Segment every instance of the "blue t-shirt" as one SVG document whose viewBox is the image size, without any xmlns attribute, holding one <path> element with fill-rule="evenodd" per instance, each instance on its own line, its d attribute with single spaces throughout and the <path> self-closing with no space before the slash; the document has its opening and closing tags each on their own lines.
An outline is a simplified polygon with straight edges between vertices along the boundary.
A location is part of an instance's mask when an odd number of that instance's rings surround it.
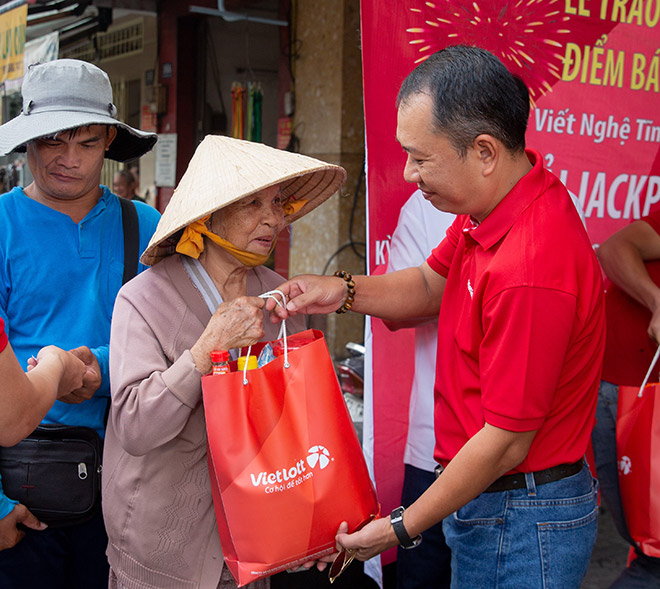
<svg viewBox="0 0 660 589">
<path fill-rule="evenodd" d="M 51 344 L 66 349 L 88 346 L 96 356 L 102 373 L 102 383 L 93 398 L 80 404 L 67 404 L 57 400 L 43 422 L 91 427 L 104 436 L 104 418 L 109 396 L 108 358 L 111 318 L 115 298 L 122 284 L 124 251 L 121 207 L 118 198 L 102 185 L 102 195 L 96 205 L 79 223 L 75 223 L 69 216 L 31 199 L 18 187 L 0 196 L 0 316 L 4 321 L 9 340 L 21 366 L 26 366 L 29 357 L 37 354 L 42 347 Z M 141 254 L 147 246 L 161 216 L 157 210 L 141 202 L 135 202 L 139 223 L 139 249 Z M 2 494 L 0 485 L 0 518 L 5 517 L 13 508 L 14 503 Z M 147 268 L 139 263 L 138 273 Z"/>
<path fill-rule="evenodd" d="M 102 374 L 102 384 L 92 399 L 79 404 L 67 404 L 57 400 L 43 422 L 92 427 L 103 435 L 103 420 L 109 396 L 108 357 L 111 317 L 115 299 L 122 284 L 124 251 L 121 208 L 118 198 L 103 186 L 103 193 L 97 204 L 79 223 L 75 223 L 69 216 L 27 197 L 20 187 L 0 196 L 0 315 L 4 320 L 8 336 L 21 367 L 44 346 L 51 344 L 67 349 L 88 345 L 98 359 Z M 135 202 L 140 228 L 139 250 L 143 253 L 161 216 L 155 209 L 141 202 Z M 140 263 L 138 273 L 147 268 Z"/>
</svg>

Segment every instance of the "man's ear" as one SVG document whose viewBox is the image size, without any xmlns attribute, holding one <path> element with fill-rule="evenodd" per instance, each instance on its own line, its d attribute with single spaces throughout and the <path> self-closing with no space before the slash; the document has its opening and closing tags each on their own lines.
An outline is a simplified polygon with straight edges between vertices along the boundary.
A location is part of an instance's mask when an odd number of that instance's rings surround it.
<svg viewBox="0 0 660 589">
<path fill-rule="evenodd" d="M 107 129 L 107 137 L 105 149 L 107 151 L 109 148 L 114 139 L 116 138 L 117 134 L 117 128 L 114 126 L 108 126 Z"/>
<path fill-rule="evenodd" d="M 500 155 L 501 145 L 494 137 L 488 134 L 481 134 L 475 138 L 473 145 L 474 151 L 480 161 L 483 175 L 487 176 L 493 173 Z"/>
</svg>

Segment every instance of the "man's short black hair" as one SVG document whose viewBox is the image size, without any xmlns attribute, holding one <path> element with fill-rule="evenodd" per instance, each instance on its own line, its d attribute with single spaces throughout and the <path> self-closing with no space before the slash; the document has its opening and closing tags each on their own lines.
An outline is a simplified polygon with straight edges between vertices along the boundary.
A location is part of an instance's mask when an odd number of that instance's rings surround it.
<svg viewBox="0 0 660 589">
<path fill-rule="evenodd" d="M 413 70 L 402 83 L 397 100 L 397 106 L 403 105 L 413 96 L 419 94 L 429 95 L 433 101 L 434 129 L 446 136 L 460 155 L 464 157 L 476 137 L 481 134 L 488 134 L 499 140 L 511 152 L 522 152 L 525 147 L 525 135 L 529 114 L 529 94 L 526 86 L 520 78 L 511 74 L 499 59 L 487 50 L 471 46 L 458 45 L 448 47 L 433 54 Z"/>
</svg>

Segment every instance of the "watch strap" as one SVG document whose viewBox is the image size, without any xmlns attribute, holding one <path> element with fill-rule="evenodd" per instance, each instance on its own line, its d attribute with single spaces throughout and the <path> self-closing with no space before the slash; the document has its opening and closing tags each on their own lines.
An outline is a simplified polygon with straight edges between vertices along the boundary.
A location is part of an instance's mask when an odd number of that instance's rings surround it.
<svg viewBox="0 0 660 589">
<path fill-rule="evenodd" d="M 421 534 L 413 538 L 410 537 L 403 523 L 403 514 L 406 509 L 402 506 L 401 506 L 394 509 L 391 513 L 390 518 L 390 522 L 402 548 L 409 549 L 416 547 L 421 543 L 422 538 Z"/>
</svg>

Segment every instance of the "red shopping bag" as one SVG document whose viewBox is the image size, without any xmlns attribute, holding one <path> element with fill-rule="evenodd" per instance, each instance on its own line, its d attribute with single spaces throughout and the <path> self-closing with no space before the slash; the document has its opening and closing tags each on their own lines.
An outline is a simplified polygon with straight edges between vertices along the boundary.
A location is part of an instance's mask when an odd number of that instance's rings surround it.
<svg viewBox="0 0 660 589">
<path fill-rule="evenodd" d="M 619 387 L 617 422 L 616 429 L 620 492 L 626 522 L 631 536 L 641 550 L 648 556 L 660 558 L 660 384 L 654 383 L 641 388 L 625 386 Z"/>
<path fill-rule="evenodd" d="M 282 355 L 260 369 L 246 371 L 246 385 L 243 372 L 203 377 L 202 385 L 208 435 L 208 456 L 217 522 L 225 561 L 239 586 L 333 552 L 338 525 L 345 520 L 352 531 L 379 514 L 379 507 L 357 436 L 343 399 L 322 332 L 310 330 L 286 338 L 292 348 L 307 339 L 305 344 L 288 352 L 288 368 Z"/>
</svg>

